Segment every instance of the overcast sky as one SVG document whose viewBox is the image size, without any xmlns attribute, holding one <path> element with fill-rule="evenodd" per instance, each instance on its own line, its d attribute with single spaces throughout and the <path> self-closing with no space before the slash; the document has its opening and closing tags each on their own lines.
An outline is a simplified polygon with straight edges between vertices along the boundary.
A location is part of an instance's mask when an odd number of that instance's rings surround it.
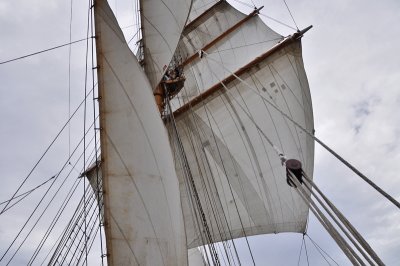
<svg viewBox="0 0 400 266">
<path fill-rule="evenodd" d="M 359 0 L 315 1 L 302 1 L 286 0 L 299 27 L 314 26 L 303 38 L 303 57 L 310 86 L 314 109 L 316 135 L 394 197 L 400 201 L 400 111 L 400 0 L 366 1 Z M 72 46 L 71 63 L 71 100 L 69 105 L 68 72 L 68 47 L 9 63 L 0 65 L 0 116 L 2 121 L 0 128 L 0 202 L 9 198 L 31 169 L 68 118 L 69 106 L 73 110 L 82 99 L 84 85 L 85 41 Z M 400 265 L 400 211 L 357 177 L 349 170 L 316 144 L 314 179 L 324 192 L 361 232 L 387 265 Z M 9 59 L 69 42 L 70 0 L 50 1 L 46 0 L 14 1 L 0 0 L 0 62 Z M 296 234 L 279 234 L 265 237 L 252 237 L 250 241 L 258 265 L 296 265 L 303 236 Z M 38 195 L 33 195 L 19 207 L 0 216 L 0 256 L 26 220 L 27 212 L 33 208 Z M 39 184 L 54 175 L 68 156 L 68 134 L 63 134 L 59 142 L 31 177 L 22 191 Z M 311 215 L 307 233 L 342 266 L 350 264 Z M 72 28 L 72 41 L 86 37 L 86 22 L 87 6 L 86 1 L 74 1 Z M 252 1 L 258 6 L 265 5 L 262 13 L 290 25 L 294 25 L 283 2 L 276 0 Z M 121 24 L 128 37 L 134 35 L 132 21 L 125 14 L 133 9 L 126 8 L 121 0 L 111 0 L 110 4 L 122 19 Z M 323 260 L 308 240 L 306 241 L 311 265 L 323 265 Z M 284 36 L 294 31 L 264 17 L 267 24 Z M 71 126 L 72 135 L 83 131 L 81 120 L 76 119 Z M 15 265 L 24 265 L 25 252 L 29 255 L 29 247 L 24 247 Z M 248 8 L 238 5 L 244 12 L 249 13 Z M 302 265 L 307 265 L 303 250 Z M 76 144 L 77 139 L 72 136 L 71 143 Z"/>
</svg>

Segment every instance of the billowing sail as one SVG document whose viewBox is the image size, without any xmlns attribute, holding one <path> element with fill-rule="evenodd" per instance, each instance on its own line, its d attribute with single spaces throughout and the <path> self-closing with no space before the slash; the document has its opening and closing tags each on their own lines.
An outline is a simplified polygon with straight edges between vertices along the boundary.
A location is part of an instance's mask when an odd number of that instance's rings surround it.
<svg viewBox="0 0 400 266">
<path fill-rule="evenodd" d="M 184 30 L 182 39 L 178 47 L 177 56 L 184 58 L 185 74 L 187 81 L 185 82 L 186 94 L 182 94 L 183 100 L 189 97 L 195 96 L 201 91 L 209 88 L 230 74 L 226 69 L 222 68 L 217 64 L 211 61 L 199 60 L 198 51 L 203 50 L 209 54 L 209 57 L 214 59 L 231 71 L 235 71 L 248 63 L 252 60 L 265 52 L 284 38 L 272 30 L 264 24 L 255 11 L 248 15 L 243 14 L 232 7 L 225 1 L 220 1 L 211 8 L 191 21 Z"/>
<path fill-rule="evenodd" d="M 146 0 L 140 1 L 141 9 L 142 32 L 143 36 L 142 42 L 144 54 L 144 67 L 153 89 L 155 88 L 160 81 L 165 69 L 164 66 L 168 66 L 174 54 L 183 29 L 187 20 L 191 6 L 191 0 Z"/>
<path fill-rule="evenodd" d="M 304 171 L 311 177 L 313 170 L 314 144 L 310 137 L 282 115 L 274 106 L 286 114 L 308 131 L 313 132 L 313 118 L 310 93 L 301 55 L 301 41 L 295 38 L 284 39 L 265 25 L 255 14 L 247 16 L 239 12 L 225 2 L 220 2 L 205 14 L 199 16 L 184 31 L 184 36 L 179 46 L 179 52 L 187 59 L 184 71 L 186 78 L 185 87 L 173 103 L 179 137 L 184 149 L 184 155 L 179 151 L 177 141 L 171 136 L 175 148 L 176 166 L 179 176 L 188 247 L 190 248 L 212 242 L 252 235 L 283 232 L 304 232 L 308 214 L 308 208 L 297 194 L 286 182 L 286 172 L 277 153 L 276 146 L 288 158 L 293 158 L 302 162 Z M 203 210 L 196 210 L 194 192 L 188 189 L 188 169 L 189 167 Z M 202 58 L 191 56 L 201 49 L 205 51 Z M 199 222 L 200 212 L 204 213 L 206 224 Z M 243 82 L 237 79 L 232 72 L 241 78 Z M 188 166 L 184 164 L 187 159 Z M 211 235 L 206 234 L 207 229 Z"/>
<path fill-rule="evenodd" d="M 109 265 L 187 265 L 187 253 L 178 184 L 171 151 L 166 131 L 161 120 L 151 92 L 150 84 L 132 52 L 130 51 L 122 33 L 113 14 L 105 0 L 97 0 L 95 6 L 96 35 L 98 72 L 102 159 L 102 167 L 104 195 L 104 210 L 108 260 Z"/>
</svg>

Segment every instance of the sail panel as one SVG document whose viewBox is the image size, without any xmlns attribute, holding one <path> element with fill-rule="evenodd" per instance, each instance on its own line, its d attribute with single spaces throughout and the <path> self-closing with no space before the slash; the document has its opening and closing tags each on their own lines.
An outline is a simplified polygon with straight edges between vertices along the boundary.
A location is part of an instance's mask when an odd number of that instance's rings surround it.
<svg viewBox="0 0 400 266">
<path fill-rule="evenodd" d="M 167 134 L 161 120 L 151 92 L 151 86 L 139 64 L 127 44 L 112 12 L 105 0 L 97 0 L 95 7 L 96 37 L 98 72 L 102 159 L 101 167 L 103 179 L 105 227 L 106 233 L 108 261 L 109 265 L 187 265 L 187 253 L 183 220 L 179 195 L 179 187 Z"/>
<path fill-rule="evenodd" d="M 141 2 L 141 13 L 144 51 L 144 67 L 153 89 L 159 83 L 164 72 L 164 66 L 168 66 L 174 54 L 183 29 L 187 21 L 191 6 L 191 0 L 146 0 Z"/>
<path fill-rule="evenodd" d="M 215 4 L 223 2 L 224 1 L 218 0 L 194 0 L 193 3 L 190 13 L 188 21 L 188 23 L 191 22 L 197 18 L 201 15 L 207 10 L 213 7 Z"/>
<path fill-rule="evenodd" d="M 223 33 L 228 29 L 247 16 L 232 7 L 226 2 L 224 1 L 220 2 L 194 22 L 188 24 L 183 33 L 182 39 L 179 45 L 180 49 L 184 50 L 179 52 L 184 52 L 187 54 L 182 54 L 182 56 L 188 56 L 196 52 L 203 47 L 208 43 Z"/>
<path fill-rule="evenodd" d="M 184 72 L 186 78 L 185 89 L 180 96 L 184 101 L 188 101 L 221 80 L 230 75 L 229 71 L 234 72 L 268 50 L 281 41 L 283 37 L 265 25 L 261 19 L 257 16 L 253 16 L 239 27 L 221 39 L 205 51 L 209 57 L 214 59 L 224 66 L 230 71 L 225 70 L 211 61 L 205 61 L 197 58 L 192 62 L 185 66 Z M 214 7 L 215 10 L 208 12 L 211 13 L 203 18 L 190 28 L 185 30 L 177 52 L 182 58 L 187 58 L 196 53 L 205 46 L 223 34 L 229 29 L 247 17 L 246 15 L 238 11 L 226 2 L 222 2 Z"/>
<path fill-rule="evenodd" d="M 292 124 L 266 102 L 270 101 L 309 131 L 313 131 L 313 118 L 310 93 L 301 55 L 301 41 L 295 41 L 255 65 L 240 77 L 255 90 L 251 89 L 242 82 L 235 80 L 226 84 L 228 92 L 222 87 L 218 91 L 176 118 L 179 132 L 196 186 L 212 236 L 212 242 L 253 235 L 284 232 L 304 232 L 309 210 L 296 193 L 286 182 L 286 173 L 276 152 L 261 132 L 288 157 L 302 161 L 304 171 L 311 177 L 313 170 L 314 144 L 311 138 Z M 196 221 L 196 216 L 193 212 L 192 197 L 188 192 L 184 170 L 179 162 L 179 153 L 175 153 L 177 171 L 179 176 L 188 247 L 192 248 L 207 243 L 201 233 L 202 229 Z M 202 61 L 211 62 L 206 56 Z"/>
</svg>

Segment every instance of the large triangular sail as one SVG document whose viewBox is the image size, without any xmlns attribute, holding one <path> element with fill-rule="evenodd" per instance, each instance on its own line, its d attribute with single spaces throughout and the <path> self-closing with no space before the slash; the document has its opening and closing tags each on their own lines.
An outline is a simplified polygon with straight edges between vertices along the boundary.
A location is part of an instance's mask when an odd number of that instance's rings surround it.
<svg viewBox="0 0 400 266">
<path fill-rule="evenodd" d="M 151 91 L 151 86 L 134 55 L 130 50 L 111 10 L 105 0 L 97 0 L 95 4 L 96 41 L 98 72 L 102 159 L 101 165 L 103 178 L 105 228 L 106 234 L 108 261 L 109 265 L 187 265 L 187 253 L 178 184 L 166 131 L 161 122 Z"/>
</svg>

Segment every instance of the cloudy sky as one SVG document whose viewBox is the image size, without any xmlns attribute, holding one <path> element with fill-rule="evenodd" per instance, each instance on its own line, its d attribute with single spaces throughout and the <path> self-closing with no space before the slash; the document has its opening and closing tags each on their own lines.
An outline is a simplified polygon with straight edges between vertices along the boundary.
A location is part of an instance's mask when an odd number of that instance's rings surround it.
<svg viewBox="0 0 400 266">
<path fill-rule="evenodd" d="M 397 140 L 400 136 L 400 0 L 358 1 L 302 1 L 286 0 L 299 27 L 314 26 L 303 38 L 303 57 L 310 85 L 314 109 L 316 135 L 394 197 L 400 200 L 400 146 Z M 2 182 L 0 189 L 0 202 L 7 200 L 27 175 L 68 118 L 69 108 L 73 111 L 82 99 L 85 83 L 85 41 L 72 45 L 70 83 L 68 61 L 70 50 L 66 47 L 21 60 L 0 65 L 0 111 L 2 122 L 0 129 L 0 175 Z M 371 188 L 319 146 L 316 144 L 315 169 L 315 181 L 336 205 L 362 233 L 387 265 L 400 265 L 400 211 Z M 46 0 L 14 1 L 0 0 L 0 62 L 69 42 L 70 14 L 70 0 L 50 1 Z M 296 265 L 302 240 L 302 235 L 281 234 L 249 239 L 258 265 Z M 45 189 L 40 189 L 17 208 L 0 215 L 0 256 L 26 220 L 26 213 L 35 206 L 34 202 Z M 65 133 L 30 178 L 22 191 L 32 188 L 54 175 L 69 155 L 69 136 Z M 350 264 L 311 215 L 307 233 L 341 265 Z M 72 41 L 86 37 L 87 3 L 74 1 L 72 25 Z M 276 0 L 252 1 L 257 6 L 265 5 L 262 13 L 290 25 L 294 25 L 283 2 Z M 134 34 L 132 20 L 126 14 L 132 8 L 126 8 L 121 0 L 109 0 L 120 19 L 128 38 Z M 324 261 L 308 239 L 307 246 L 311 265 L 321 265 Z M 294 31 L 275 23 L 264 16 L 265 22 L 284 36 Z M 71 122 L 71 136 L 79 135 L 83 130 L 81 117 Z M 23 247 L 15 263 L 23 265 L 25 253 L 29 255 L 29 247 Z M 232 2 L 248 14 L 249 9 L 237 2 Z M 77 142 L 77 138 L 71 137 L 71 150 Z M 307 265 L 303 250 L 301 265 Z M 71 170 L 79 172 L 83 165 Z"/>
</svg>

